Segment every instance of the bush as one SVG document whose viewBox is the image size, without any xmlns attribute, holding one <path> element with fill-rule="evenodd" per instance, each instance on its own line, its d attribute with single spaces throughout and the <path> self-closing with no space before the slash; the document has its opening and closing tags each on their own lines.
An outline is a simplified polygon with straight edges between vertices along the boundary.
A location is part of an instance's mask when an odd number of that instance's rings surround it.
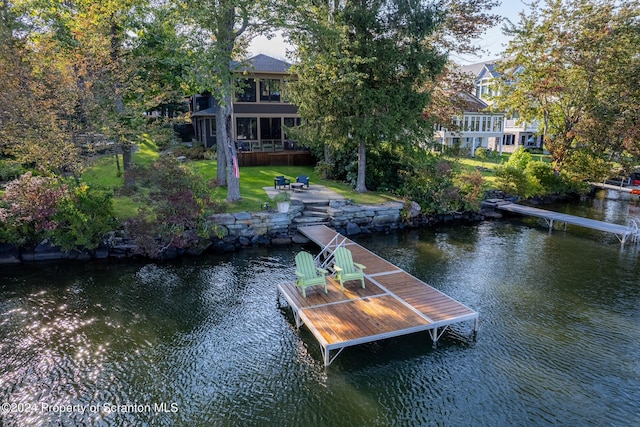
<svg viewBox="0 0 640 427">
<path fill-rule="evenodd" d="M 514 167 L 523 171 L 526 167 L 528 163 L 532 161 L 533 159 L 532 155 L 528 152 L 521 146 L 512 153 L 505 165 Z"/>
<path fill-rule="evenodd" d="M 114 229 L 116 224 L 113 214 L 112 192 L 92 189 L 85 184 L 74 187 L 64 199 L 60 201 L 53 218 L 57 225 L 50 233 L 52 241 L 66 251 L 79 247 L 90 249 L 97 248 L 105 234 Z"/>
<path fill-rule="evenodd" d="M 170 248 L 202 247 L 213 233 L 220 235 L 222 229 L 210 221 L 210 214 L 224 210 L 225 205 L 210 199 L 210 189 L 199 176 L 180 164 L 172 157 L 163 157 L 146 168 L 138 168 L 128 172 L 135 174 L 136 181 L 144 182 L 149 191 L 135 195 L 141 200 L 143 206 L 136 217 L 127 223 L 129 230 L 134 237 L 140 254 L 154 258 L 160 258 Z"/>
<path fill-rule="evenodd" d="M 14 180 L 24 173 L 24 169 L 22 167 L 18 162 L 11 160 L 4 159 L 0 161 L 0 181 L 9 181 Z"/>
<path fill-rule="evenodd" d="M 504 166 L 496 168 L 496 179 L 499 189 L 505 193 L 508 194 L 516 195 L 523 198 L 528 198 L 542 193 L 542 187 L 536 178 L 528 174 L 524 168 L 516 167 L 508 162 Z"/>
<path fill-rule="evenodd" d="M 57 227 L 57 223 L 53 220 L 58 203 L 67 195 L 67 188 L 56 179 L 50 177 L 34 176 L 30 171 L 16 179 L 7 183 L 5 192 L 0 201 L 0 241 L 23 246 L 33 246 L 47 237 L 49 232 Z"/>
<path fill-rule="evenodd" d="M 212 158 L 212 151 L 207 149 L 203 146 L 197 146 L 191 147 L 183 146 L 179 146 L 172 149 L 172 153 L 174 157 L 178 157 L 183 156 L 190 160 L 203 160 Z"/>
<path fill-rule="evenodd" d="M 557 175 L 550 164 L 542 161 L 533 161 L 528 163 L 525 172 L 529 175 L 535 178 L 541 187 L 539 195 L 552 194 L 563 194 L 566 189 L 562 179 L 558 173 Z"/>
<path fill-rule="evenodd" d="M 473 171 L 465 171 L 460 174 L 455 176 L 454 183 L 460 192 L 463 209 L 467 211 L 479 211 L 486 187 L 482 173 L 477 170 Z"/>
<path fill-rule="evenodd" d="M 63 183 L 58 178 L 34 176 L 29 172 L 7 184 L 7 189 L 0 203 L 0 241 L 23 246 L 33 246 L 48 238 L 53 244 L 61 246 L 65 250 L 83 247 L 90 249 L 97 247 L 105 233 L 113 229 L 115 223 L 112 213 L 112 196 L 110 192 L 92 190 L 86 185 L 71 186 Z"/>
<path fill-rule="evenodd" d="M 401 195 L 419 203 L 424 213 L 441 213 L 464 210 L 466 206 L 461 190 L 455 185 L 454 180 L 456 174 L 453 165 L 438 156 L 416 150 L 411 157 L 407 159 L 407 169 L 399 172 L 403 180 L 403 184 L 399 191 Z"/>
</svg>

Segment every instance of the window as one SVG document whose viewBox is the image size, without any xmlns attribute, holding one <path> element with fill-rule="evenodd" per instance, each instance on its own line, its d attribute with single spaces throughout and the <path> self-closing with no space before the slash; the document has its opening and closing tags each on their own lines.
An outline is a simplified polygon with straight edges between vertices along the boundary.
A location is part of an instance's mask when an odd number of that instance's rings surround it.
<svg viewBox="0 0 640 427">
<path fill-rule="evenodd" d="M 280 102 L 281 96 L 281 84 L 280 80 L 276 79 L 265 79 L 260 81 L 260 101 L 265 102 Z"/>
<path fill-rule="evenodd" d="M 290 103 L 290 100 L 288 90 L 287 91 L 288 86 L 288 82 L 286 81 L 282 81 L 281 84 L 281 98 L 282 102 L 286 103 Z"/>
<path fill-rule="evenodd" d="M 210 124 L 209 129 L 209 135 L 215 138 L 216 136 L 216 120 L 217 119 L 213 118 L 209 120 Z"/>
<path fill-rule="evenodd" d="M 257 140 L 257 118 L 253 117 L 237 117 L 236 120 L 236 138 L 239 140 Z"/>
<path fill-rule="evenodd" d="M 494 132 L 498 132 L 502 131 L 502 122 L 503 124 L 502 118 L 498 117 L 494 117 L 493 126 L 493 130 Z"/>
<path fill-rule="evenodd" d="M 264 118 L 260 118 L 260 140 L 281 140 L 282 136 L 282 123 L 281 118 L 266 118 L 262 117 Z"/>
<path fill-rule="evenodd" d="M 254 79 L 250 78 L 249 79 L 245 79 L 239 83 L 239 87 L 236 96 L 236 102 L 256 102 L 256 83 Z"/>
<path fill-rule="evenodd" d="M 207 96 L 203 96 L 197 95 L 195 99 L 195 111 L 197 112 L 209 108 L 209 97 Z"/>
<path fill-rule="evenodd" d="M 470 119 L 471 123 L 470 126 L 469 131 L 475 132 L 479 131 L 481 118 L 477 116 L 472 116 Z"/>
<path fill-rule="evenodd" d="M 284 126 L 291 128 L 291 127 L 300 126 L 301 122 L 301 118 L 297 117 L 298 118 L 292 117 L 285 117 L 284 120 Z"/>
</svg>

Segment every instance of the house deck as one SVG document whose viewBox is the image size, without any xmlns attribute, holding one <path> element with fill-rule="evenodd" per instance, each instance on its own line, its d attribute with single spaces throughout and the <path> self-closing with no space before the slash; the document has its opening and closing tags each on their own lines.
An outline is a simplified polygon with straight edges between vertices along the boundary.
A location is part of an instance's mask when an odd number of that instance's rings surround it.
<svg viewBox="0 0 640 427">
<path fill-rule="evenodd" d="M 449 325 L 470 320 L 474 320 L 474 333 L 478 328 L 478 313 L 460 303 L 331 229 L 323 225 L 302 227 L 298 229 L 325 251 L 335 241 L 351 250 L 354 261 L 366 265 L 365 280 L 366 288 L 362 288 L 359 281 L 345 282 L 345 291 L 341 291 L 339 283 L 330 277 L 328 281 L 328 294 L 321 286 L 307 289 L 307 298 L 303 297 L 301 291 L 292 283 L 278 284 L 278 290 L 292 308 L 297 326 L 306 325 L 320 344 L 325 366 L 330 365 L 345 347 L 427 330 L 435 344 Z M 331 356 L 333 350 L 338 352 Z"/>
</svg>

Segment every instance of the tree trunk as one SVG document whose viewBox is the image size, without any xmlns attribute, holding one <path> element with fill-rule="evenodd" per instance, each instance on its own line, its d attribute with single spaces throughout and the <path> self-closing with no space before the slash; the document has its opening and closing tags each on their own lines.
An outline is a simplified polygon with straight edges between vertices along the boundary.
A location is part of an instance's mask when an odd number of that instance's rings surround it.
<svg viewBox="0 0 640 427">
<path fill-rule="evenodd" d="M 226 174 L 227 196 L 227 201 L 232 202 L 240 200 L 239 175 L 239 167 L 235 151 L 235 144 L 232 138 L 232 101 L 234 94 L 234 87 L 232 79 L 231 61 L 233 50 L 236 40 L 245 30 L 248 24 L 248 15 L 245 7 L 238 6 L 236 2 L 226 1 L 219 4 L 219 12 L 216 18 L 216 42 L 220 57 L 220 69 L 223 76 L 228 76 L 228 81 L 224 81 L 217 97 L 220 101 L 218 112 L 216 116 L 217 125 L 221 131 L 218 138 L 218 177 L 220 177 L 220 168 L 224 169 Z M 241 20 L 240 27 L 236 30 L 237 18 Z"/>
<path fill-rule="evenodd" d="M 228 99 L 229 102 L 225 108 L 226 113 L 224 119 L 225 119 L 224 126 L 226 137 L 226 142 L 224 145 L 224 149 L 226 160 L 227 184 L 227 202 L 233 202 L 241 200 L 239 181 L 239 166 L 234 142 L 231 137 L 232 133 L 232 127 L 231 100 Z"/>
<path fill-rule="evenodd" d="M 120 127 L 120 142 L 122 150 L 122 163 L 124 174 L 124 184 L 125 188 L 133 188 L 135 184 L 134 176 L 130 173 L 126 173 L 131 169 L 132 161 L 132 146 L 131 142 L 127 140 L 126 130 Z M 110 48 L 111 46 L 110 57 L 112 62 L 112 66 L 120 65 L 122 61 L 120 49 L 121 49 L 121 42 L 119 28 L 116 18 L 113 14 L 111 17 L 110 36 Z M 120 77 L 117 73 L 113 77 L 114 104 L 115 110 L 120 118 L 124 118 L 126 114 L 126 110 L 122 92 Z"/>
<path fill-rule="evenodd" d="M 223 106 L 222 103 L 218 102 L 218 108 L 216 112 L 216 136 L 217 158 L 217 181 L 220 186 L 227 186 L 227 171 L 226 165 L 227 165 L 225 145 L 230 138 L 227 130 L 225 118 L 227 116 L 231 117 L 231 111 L 225 111 L 231 107 L 229 106 Z"/>
<path fill-rule="evenodd" d="M 364 142 L 360 142 L 358 149 L 358 164 L 357 173 L 356 192 L 361 193 L 367 192 L 365 181 L 366 163 L 366 145 Z"/>
<path fill-rule="evenodd" d="M 330 149 L 327 143 L 324 146 L 324 157 L 325 167 L 322 169 L 322 173 L 321 178 L 324 179 L 331 179 L 332 177 L 332 165 L 333 161 Z"/>
</svg>

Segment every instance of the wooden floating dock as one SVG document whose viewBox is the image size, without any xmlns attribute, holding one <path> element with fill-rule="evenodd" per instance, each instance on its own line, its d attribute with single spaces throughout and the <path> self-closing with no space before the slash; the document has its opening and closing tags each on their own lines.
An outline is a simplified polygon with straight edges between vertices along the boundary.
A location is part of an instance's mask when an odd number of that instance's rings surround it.
<svg viewBox="0 0 640 427">
<path fill-rule="evenodd" d="M 346 282 L 344 293 L 340 288 L 340 284 L 331 277 L 328 278 L 328 293 L 321 287 L 308 288 L 306 299 L 293 282 L 278 284 L 277 289 L 292 308 L 297 327 L 305 324 L 320 344 L 325 366 L 329 366 L 346 347 L 428 330 L 434 345 L 451 324 L 474 320 L 474 336 L 478 329 L 478 313 L 439 291 L 326 226 L 315 226 L 299 227 L 299 231 L 322 248 L 321 254 L 329 255 L 339 246 L 345 246 L 352 252 L 353 260 L 366 266 L 365 273 L 366 288 L 362 288 L 359 281 Z M 337 351 L 332 357 L 330 351 Z"/>
<path fill-rule="evenodd" d="M 494 206 L 496 209 L 528 216 L 543 218 L 548 225 L 550 233 L 555 222 L 564 222 L 566 232 L 566 225 L 570 224 L 614 234 L 619 240 L 623 247 L 629 237 L 634 237 L 635 233 L 632 227 L 581 217 L 546 210 L 527 206 L 520 205 L 515 203 L 508 202 Z"/>
</svg>

